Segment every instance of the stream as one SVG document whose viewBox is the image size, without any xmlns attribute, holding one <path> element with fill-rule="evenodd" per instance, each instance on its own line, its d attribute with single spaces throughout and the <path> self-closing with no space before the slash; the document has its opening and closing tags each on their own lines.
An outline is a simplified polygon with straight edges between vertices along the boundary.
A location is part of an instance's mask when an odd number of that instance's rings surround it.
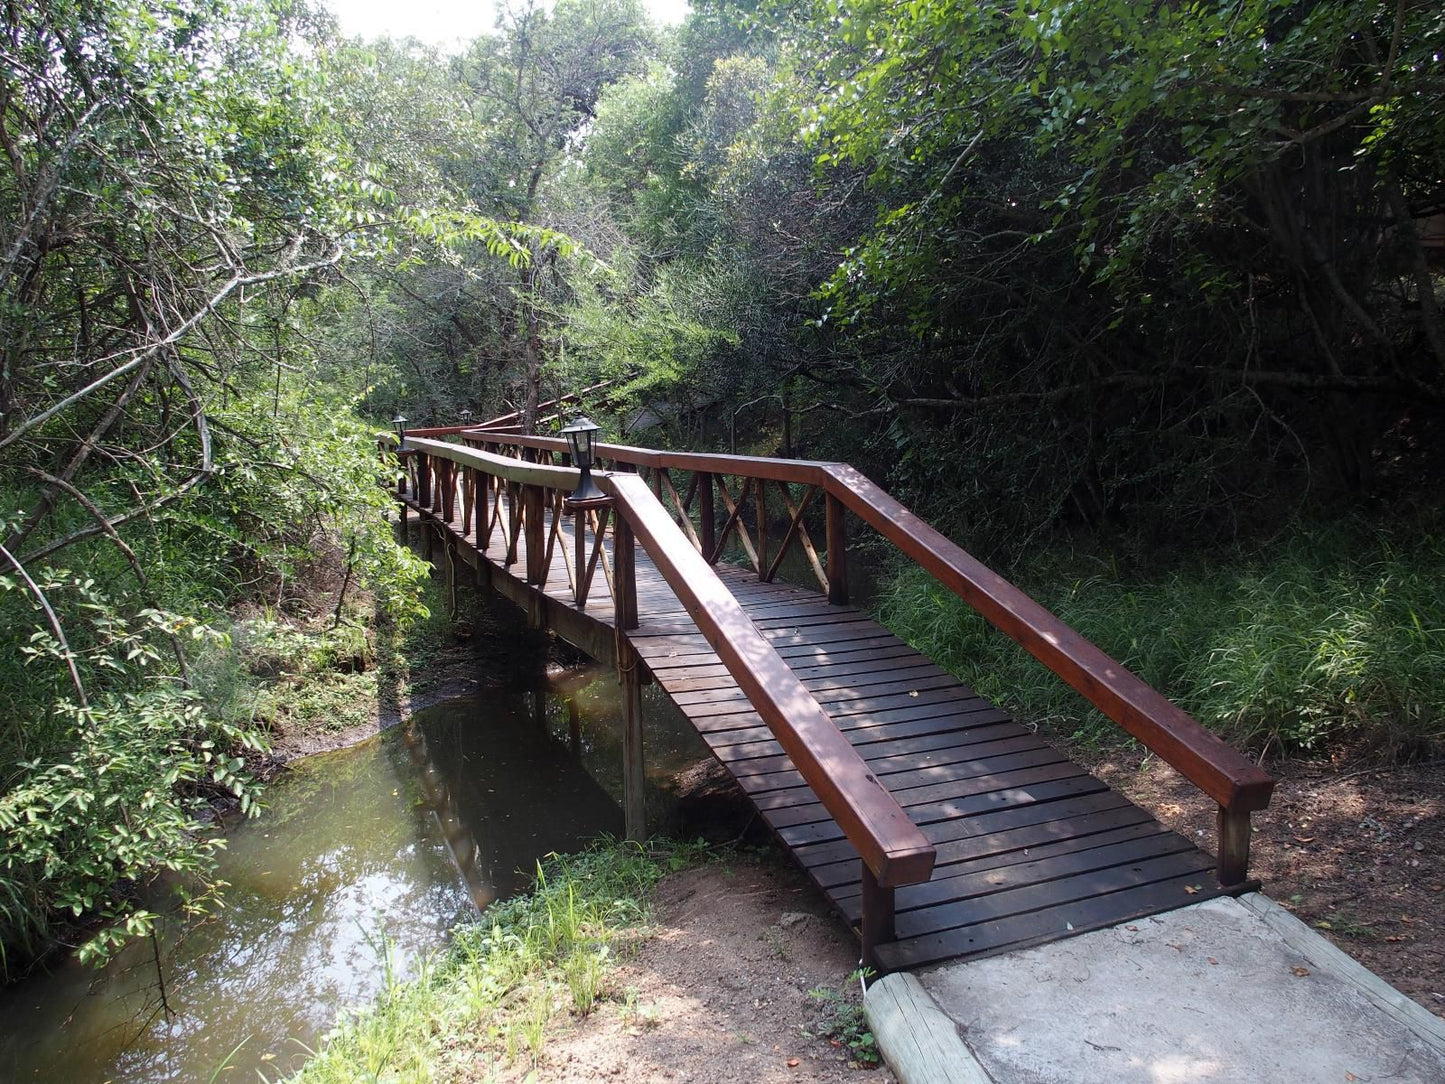
<svg viewBox="0 0 1445 1084">
<path fill-rule="evenodd" d="M 444 944 L 448 927 L 529 886 L 539 857 L 577 849 L 601 833 L 621 835 L 621 700 L 612 671 L 591 664 L 547 677 L 529 691 L 501 686 L 417 712 L 411 722 L 351 748 L 300 760 L 268 789 L 264 816 L 235 825 L 220 856 L 220 876 L 231 885 L 216 916 L 183 932 L 179 921 L 166 921 L 160 943 L 166 1012 L 151 944 L 135 943 L 102 971 L 69 960 L 0 994 L 0 1081 L 135 1082 L 279 1079 L 297 1069 L 347 1007 L 366 1003 Z M 706 752 L 682 717 L 652 688 L 643 699 L 649 812 L 655 830 L 668 827 L 670 779 Z M 165 913 L 165 891 L 146 903 Z"/>
</svg>

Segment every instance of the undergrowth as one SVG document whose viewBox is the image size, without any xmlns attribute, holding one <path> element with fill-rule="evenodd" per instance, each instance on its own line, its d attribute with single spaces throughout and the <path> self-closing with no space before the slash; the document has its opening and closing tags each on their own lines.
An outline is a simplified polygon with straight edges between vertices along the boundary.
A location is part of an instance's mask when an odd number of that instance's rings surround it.
<svg viewBox="0 0 1445 1084">
<path fill-rule="evenodd" d="M 1347 743 L 1394 757 L 1420 755 L 1440 746 L 1445 728 L 1445 540 L 1418 536 L 1405 545 L 1382 533 L 1364 535 L 1341 528 L 1311 532 L 1265 552 L 1212 561 L 1196 558 L 1163 574 L 1120 577 L 1096 559 L 1053 555 L 1025 564 L 1014 581 L 1071 626 L 1232 743 L 1257 751 L 1321 750 Z M 1024 651 L 916 567 L 899 574 L 881 594 L 878 616 L 893 630 L 987 696 L 1071 739 L 1095 743 L 1115 741 L 1123 733 Z"/>
<path fill-rule="evenodd" d="M 491 907 L 476 923 L 455 929 L 450 946 L 409 981 L 390 981 L 375 1003 L 344 1018 L 293 1080 L 297 1084 L 327 1084 L 380 1079 L 408 1084 L 458 1078 L 482 1079 L 518 1062 L 535 1065 L 544 1049 L 548 1026 L 558 1016 L 589 1014 L 601 999 L 625 996 L 612 987 L 611 966 L 616 955 L 647 926 L 651 891 L 664 874 L 696 862 L 703 852 L 692 845 L 652 843 L 647 850 L 635 844 L 605 841 L 575 856 L 552 856 L 539 866 L 536 888 L 531 893 Z"/>
<path fill-rule="evenodd" d="M 820 1008 L 820 1020 L 813 1030 L 813 1034 L 832 1041 L 848 1051 L 850 1061 L 858 1068 L 875 1068 L 882 1062 L 876 1039 L 867 1021 L 863 1005 L 862 983 L 873 977 L 871 969 L 860 968 L 849 975 L 841 988 L 821 984 L 808 991 L 808 995 Z"/>
</svg>

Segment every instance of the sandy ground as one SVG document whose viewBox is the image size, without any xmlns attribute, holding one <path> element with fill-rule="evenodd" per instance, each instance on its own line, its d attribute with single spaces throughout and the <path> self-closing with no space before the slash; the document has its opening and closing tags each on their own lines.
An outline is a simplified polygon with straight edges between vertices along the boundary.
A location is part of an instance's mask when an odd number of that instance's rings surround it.
<svg viewBox="0 0 1445 1084">
<path fill-rule="evenodd" d="M 887 1070 L 853 1067 L 848 1049 L 835 1041 L 811 1036 L 819 1024 L 825 1006 L 808 992 L 819 985 L 845 988 L 857 961 L 857 943 L 850 933 L 824 910 L 821 897 L 790 869 L 772 860 L 712 865 L 671 875 L 658 888 L 655 930 L 615 972 L 609 998 L 585 1018 L 575 1019 L 548 1038 L 535 1078 L 539 1081 L 724 1082 L 844 1081 L 878 1084 L 895 1079 Z M 518 1065 L 503 1080 L 526 1081 L 531 1067 Z"/>
</svg>

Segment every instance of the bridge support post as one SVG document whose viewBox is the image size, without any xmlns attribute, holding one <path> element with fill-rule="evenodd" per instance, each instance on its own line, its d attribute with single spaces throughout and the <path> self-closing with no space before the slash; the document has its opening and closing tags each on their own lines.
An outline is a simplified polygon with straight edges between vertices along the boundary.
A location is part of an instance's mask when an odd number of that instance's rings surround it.
<svg viewBox="0 0 1445 1084">
<path fill-rule="evenodd" d="M 421 551 L 424 558 L 430 561 L 433 557 L 434 526 L 430 519 L 423 517 L 419 517 Z"/>
<path fill-rule="evenodd" d="M 827 566 L 826 573 L 828 584 L 828 602 L 834 605 L 846 605 L 849 600 L 846 559 L 846 540 L 845 509 L 842 502 L 830 493 L 826 495 L 825 536 Z"/>
<path fill-rule="evenodd" d="M 866 966 L 877 968 L 876 948 L 879 944 L 895 940 L 895 890 L 891 887 L 880 885 L 872 870 L 866 864 L 860 862 L 862 871 L 860 933 L 863 961 Z"/>
<path fill-rule="evenodd" d="M 700 522 L 699 535 L 702 557 L 711 563 L 716 548 L 713 476 L 710 472 L 698 472 L 696 476 L 697 480 L 697 496 Z"/>
<path fill-rule="evenodd" d="M 1220 806 L 1218 812 L 1218 848 L 1216 874 L 1220 885 L 1227 888 L 1242 885 L 1247 877 L 1251 836 L 1250 813 Z"/>
<path fill-rule="evenodd" d="M 623 805 L 625 836 L 628 841 L 644 842 L 647 837 L 647 831 L 644 784 L 645 776 L 643 744 L 640 659 L 624 639 L 619 646 L 618 664 L 623 693 Z"/>
<path fill-rule="evenodd" d="M 534 585 L 542 585 L 547 577 L 545 544 L 546 528 L 544 505 L 545 501 L 545 492 L 541 486 L 529 485 L 522 488 L 525 511 L 525 531 L 527 582 Z"/>
<path fill-rule="evenodd" d="M 764 479 L 758 477 L 754 482 L 757 544 L 758 577 L 761 582 L 769 580 L 768 542 L 767 531 L 767 510 Z M 739 506 L 745 500 L 746 490 L 744 490 L 744 496 L 739 498 Z"/>
<path fill-rule="evenodd" d="M 614 592 L 615 628 L 621 631 L 639 627 L 635 573 L 635 543 L 631 527 L 619 513 L 614 518 Z"/>
</svg>

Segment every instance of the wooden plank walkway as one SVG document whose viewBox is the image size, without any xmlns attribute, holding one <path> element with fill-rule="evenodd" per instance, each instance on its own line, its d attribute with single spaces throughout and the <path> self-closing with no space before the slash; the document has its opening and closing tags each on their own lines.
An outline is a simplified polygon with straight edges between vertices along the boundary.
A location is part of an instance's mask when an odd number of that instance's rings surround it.
<svg viewBox="0 0 1445 1084">
<path fill-rule="evenodd" d="M 752 620 L 938 851 L 931 880 L 897 889 L 895 940 L 878 946 L 878 960 L 889 969 L 913 967 L 952 958 L 988 955 L 1115 924 L 1221 895 L 1211 857 L 1158 822 L 854 607 L 830 605 L 820 593 L 785 584 L 760 582 L 754 572 L 719 564 L 716 571 Z M 794 767 L 644 551 L 636 552 L 636 585 L 641 626 L 625 635 L 655 680 L 690 721 L 833 907 L 856 927 L 860 921 L 861 867 L 857 853 Z M 462 531 L 460 500 L 446 533 L 521 586 L 527 565 L 525 537 L 518 540 L 515 563 L 506 566 L 508 542 L 496 531 L 485 549 Z M 553 536 L 544 594 L 575 611 L 567 569 L 573 551 L 570 522 Z M 582 614 L 612 631 L 613 605 L 607 583 L 599 573 Z"/>
</svg>

